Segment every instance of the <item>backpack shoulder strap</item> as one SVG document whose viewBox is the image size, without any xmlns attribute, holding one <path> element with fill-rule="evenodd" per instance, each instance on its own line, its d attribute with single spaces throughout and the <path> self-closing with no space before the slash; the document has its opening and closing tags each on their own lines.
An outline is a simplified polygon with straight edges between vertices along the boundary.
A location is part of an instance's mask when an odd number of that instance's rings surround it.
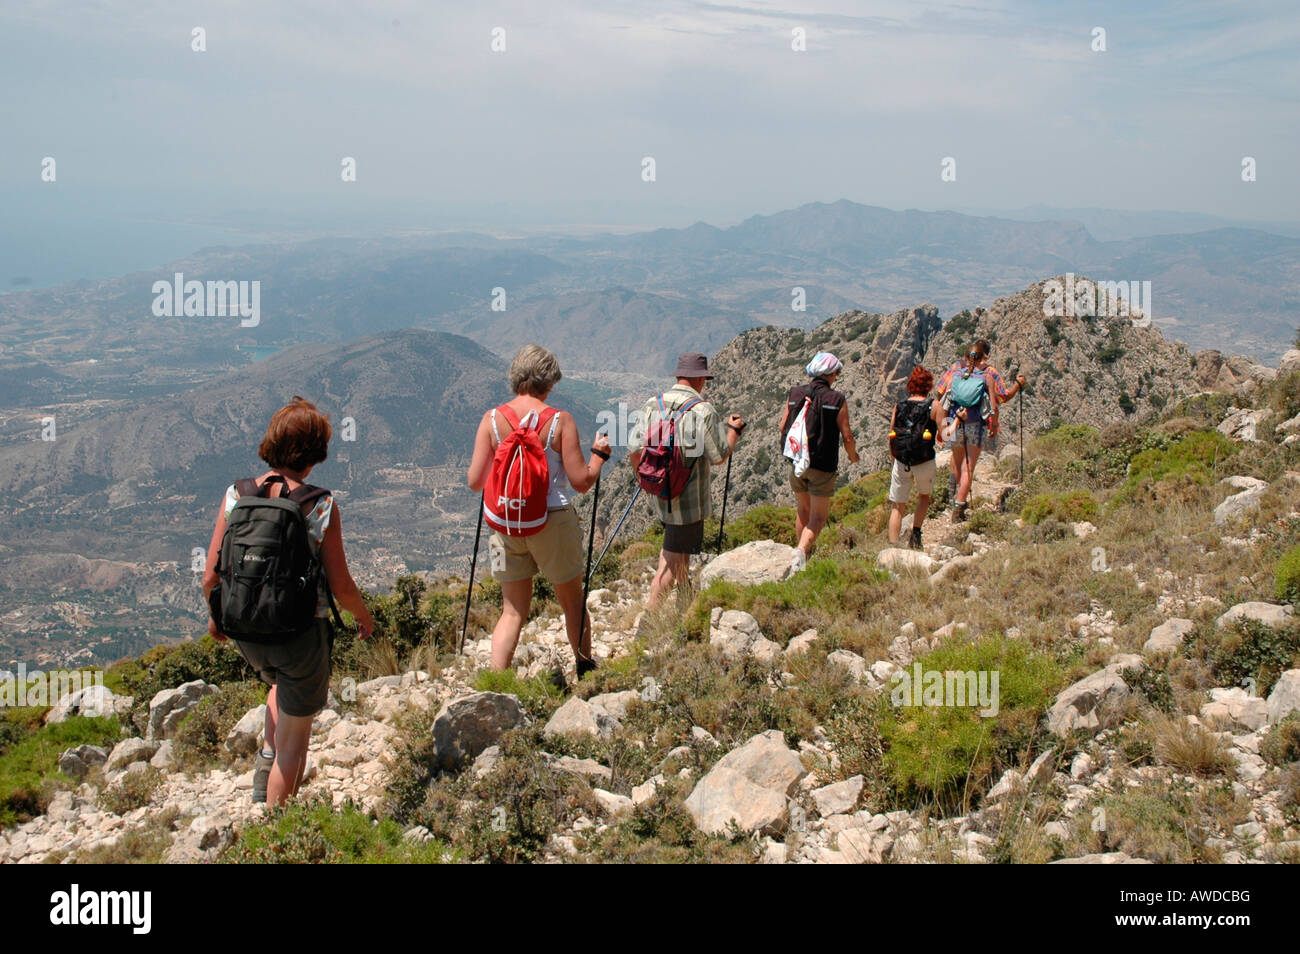
<svg viewBox="0 0 1300 954">
<path fill-rule="evenodd" d="M 308 505 L 325 496 L 330 495 L 331 491 L 325 488 L 317 487 L 312 485 L 302 484 L 287 495 L 289 499 L 300 505 L 303 509 L 307 509 Z"/>
<path fill-rule="evenodd" d="M 236 493 L 240 496 L 262 496 L 262 488 L 254 478 L 242 478 L 235 481 Z"/>
<path fill-rule="evenodd" d="M 703 397 L 695 397 L 688 400 L 675 411 L 673 415 L 673 420 L 678 421 L 691 409 L 695 406 L 703 402 Z"/>
<path fill-rule="evenodd" d="M 549 407 L 537 417 L 535 429 L 539 435 L 549 420 L 550 428 L 548 432 L 543 447 L 551 447 L 554 435 L 559 419 L 559 412 L 557 408 Z"/>
<path fill-rule="evenodd" d="M 510 426 L 512 430 L 516 429 L 520 426 L 521 420 L 507 404 L 503 404 L 495 411 L 500 412 Z"/>
</svg>

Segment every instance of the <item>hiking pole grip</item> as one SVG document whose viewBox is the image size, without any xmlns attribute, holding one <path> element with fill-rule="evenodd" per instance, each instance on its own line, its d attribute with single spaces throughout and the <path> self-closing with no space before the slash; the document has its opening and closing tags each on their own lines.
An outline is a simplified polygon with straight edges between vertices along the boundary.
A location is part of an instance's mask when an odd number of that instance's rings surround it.
<svg viewBox="0 0 1300 954">
<path fill-rule="evenodd" d="M 457 649 L 457 655 L 461 654 L 466 636 L 471 603 L 476 564 L 483 522 L 484 504 L 484 497 L 481 492 L 472 558 L 463 619 L 462 631 Z"/>
<path fill-rule="evenodd" d="M 727 502 L 732 462 L 734 456 L 734 452 L 728 456 L 726 474 L 724 482 L 724 491 L 718 536 L 715 549 L 717 553 L 721 553 L 725 523 Z"/>
</svg>

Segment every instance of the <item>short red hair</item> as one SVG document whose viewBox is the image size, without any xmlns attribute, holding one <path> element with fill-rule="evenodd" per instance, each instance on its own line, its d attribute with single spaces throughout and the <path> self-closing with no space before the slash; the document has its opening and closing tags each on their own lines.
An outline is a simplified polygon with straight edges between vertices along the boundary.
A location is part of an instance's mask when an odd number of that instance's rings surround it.
<svg viewBox="0 0 1300 954">
<path fill-rule="evenodd" d="M 272 468 L 285 468 L 300 472 L 325 460 L 328 453 L 328 443 L 333 433 L 328 418 L 312 403 L 297 395 L 273 415 L 258 450 L 259 456 Z"/>
<path fill-rule="evenodd" d="M 925 395 L 929 393 L 933 385 L 933 375 L 922 366 L 917 365 L 913 370 L 908 379 L 906 387 L 909 394 L 914 395 Z"/>
</svg>

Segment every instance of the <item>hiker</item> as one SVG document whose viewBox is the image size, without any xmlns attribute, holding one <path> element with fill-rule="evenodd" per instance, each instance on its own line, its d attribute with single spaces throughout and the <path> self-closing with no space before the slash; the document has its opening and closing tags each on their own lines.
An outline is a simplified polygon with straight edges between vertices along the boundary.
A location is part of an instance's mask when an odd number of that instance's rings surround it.
<svg viewBox="0 0 1300 954">
<path fill-rule="evenodd" d="M 253 801 L 280 805 L 298 791 L 304 773 L 314 717 L 328 703 L 333 632 L 329 620 L 335 599 L 356 619 L 361 640 L 369 638 L 375 625 L 348 567 L 343 546 L 340 508 L 329 492 L 305 483 L 313 468 L 327 458 L 331 429 L 328 418 L 311 403 L 297 396 L 273 415 L 257 453 L 270 469 L 255 479 L 238 481 L 227 488 L 211 539 L 202 584 L 204 596 L 221 616 L 242 656 L 270 688 L 266 701 L 265 740 L 254 765 Z M 250 498 L 289 498 L 305 523 L 307 556 L 318 580 L 315 593 L 306 597 L 306 614 L 314 614 L 309 625 L 286 639 L 262 641 L 255 619 L 267 616 L 267 593 L 282 601 L 284 589 L 273 587 L 271 578 L 264 589 L 241 574 L 242 587 L 228 593 L 223 576 L 233 577 L 234 566 L 222 566 L 223 546 L 240 554 L 239 567 L 258 564 L 255 544 L 249 544 L 242 518 L 249 512 Z M 214 618 L 209 620 L 209 631 L 219 642 L 228 639 Z M 286 521 L 294 521 L 293 511 L 276 510 L 269 502 L 256 512 L 282 513 Z M 241 639 L 231 625 L 248 623 L 246 637 Z M 293 555 L 279 552 L 278 560 L 289 561 Z M 235 526 L 238 531 L 227 537 L 227 526 Z"/>
<path fill-rule="evenodd" d="M 802 571 L 813 551 L 818 535 L 826 524 L 831 498 L 835 490 L 840 439 L 851 463 L 857 463 L 859 459 L 849 421 L 849 415 L 844 395 L 831 387 L 843 370 L 843 365 L 832 353 L 818 352 L 804 370 L 811 381 L 790 389 L 779 426 L 783 451 L 791 459 L 790 485 L 796 496 L 796 550 L 791 563 L 794 572 Z M 791 446 L 791 433 L 801 423 L 802 428 Z"/>
<path fill-rule="evenodd" d="M 674 585 L 689 584 L 689 556 L 701 553 L 705 520 L 711 513 L 710 476 L 712 466 L 724 463 L 733 452 L 746 424 L 738 414 L 731 414 L 725 422 L 701 394 L 712 377 L 705 354 L 691 352 L 680 355 L 675 373 L 676 383 L 670 390 L 649 400 L 641 410 L 629 440 L 630 460 L 644 489 L 653 477 L 641 473 L 643 456 L 649 461 L 648 447 L 658 449 L 657 439 L 671 427 L 680 452 L 678 458 L 689 474 L 676 494 L 669 489 L 681 475 L 655 475 L 665 487 L 655 497 L 659 517 L 664 527 L 664 537 L 657 571 L 652 582 L 648 606 L 653 608 Z"/>
<path fill-rule="evenodd" d="M 1017 374 L 1015 382 L 1010 389 L 1006 388 L 998 370 L 989 364 L 991 345 L 987 339 L 977 339 L 971 347 L 981 353 L 979 368 L 986 373 L 991 389 L 992 404 L 984 447 L 994 453 L 997 449 L 997 440 L 1000 430 L 1000 407 L 1022 390 L 1026 383 L 1024 374 Z M 959 361 L 945 371 L 937 390 L 941 398 L 945 395 L 954 375 L 959 374 L 964 366 L 964 361 Z M 955 498 L 957 489 L 957 472 L 955 467 L 950 467 L 948 485 L 950 498 Z"/>
<path fill-rule="evenodd" d="M 990 364 L 991 344 L 987 339 L 977 339 L 973 346 L 982 353 L 980 368 L 988 377 L 992 392 L 993 404 L 993 412 L 989 421 L 989 429 L 985 444 L 987 450 L 996 453 L 998 446 L 998 438 L 1000 431 L 1000 406 L 1010 401 L 1025 385 L 1027 380 L 1024 375 L 1018 373 L 1011 387 L 1007 388 L 998 370 Z"/>
<path fill-rule="evenodd" d="M 908 398 L 896 405 L 891 417 L 889 439 L 890 453 L 894 459 L 888 498 L 892 505 L 888 528 L 890 545 L 898 543 L 903 518 L 914 484 L 918 497 L 908 547 L 922 549 L 922 525 L 928 509 L 936 471 L 935 446 L 946 441 L 957 424 L 965 419 L 967 411 L 960 407 L 952 421 L 948 419 L 940 403 L 929 396 L 934 381 L 932 373 L 918 364 L 912 371 L 906 384 Z"/>
<path fill-rule="evenodd" d="M 571 414 L 548 406 L 547 398 L 562 376 L 556 355 L 537 344 L 527 344 L 514 356 L 507 374 L 514 399 L 485 413 L 478 427 L 468 478 L 469 489 L 482 492 L 498 478 L 509 464 L 496 454 L 499 445 L 521 429 L 534 433 L 544 454 L 546 466 L 545 501 L 484 500 L 484 517 L 494 530 L 489 540 L 490 568 L 502 591 L 502 613 L 493 630 L 491 666 L 496 670 L 508 669 L 531 605 L 534 576 L 540 571 L 552 585 L 564 615 L 578 680 L 594 668 L 589 620 L 583 602 L 584 544 L 573 499 L 593 487 L 609 454 L 609 441 L 602 433 L 596 436 L 589 458 L 584 459 L 578 427 Z M 494 526 L 493 509 L 501 503 L 526 509 L 531 504 L 540 514 L 530 527 L 513 526 L 507 513 L 503 524 Z"/>
<path fill-rule="evenodd" d="M 944 395 L 948 419 L 953 422 L 951 443 L 952 451 L 951 467 L 956 480 L 956 499 L 953 509 L 953 521 L 960 522 L 966 519 L 968 500 L 975 467 L 988 436 L 988 421 L 995 407 L 989 375 L 979 368 L 983 353 L 976 347 L 972 346 L 961 369 L 951 377 Z"/>
</svg>

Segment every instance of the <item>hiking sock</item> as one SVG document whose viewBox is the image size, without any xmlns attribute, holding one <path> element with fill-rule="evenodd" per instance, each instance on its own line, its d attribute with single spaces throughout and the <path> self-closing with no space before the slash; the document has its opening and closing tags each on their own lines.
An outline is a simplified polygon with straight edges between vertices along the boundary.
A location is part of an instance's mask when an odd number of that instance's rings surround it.
<svg viewBox="0 0 1300 954">
<path fill-rule="evenodd" d="M 253 776 L 252 799 L 253 803 L 265 803 L 267 799 L 267 793 L 269 778 L 275 755 L 274 751 L 262 749 L 256 759 Z"/>
<path fill-rule="evenodd" d="M 968 503 L 965 501 L 959 501 L 954 509 L 953 520 L 957 522 L 964 522 L 966 519 L 966 515 L 968 507 Z"/>
</svg>

